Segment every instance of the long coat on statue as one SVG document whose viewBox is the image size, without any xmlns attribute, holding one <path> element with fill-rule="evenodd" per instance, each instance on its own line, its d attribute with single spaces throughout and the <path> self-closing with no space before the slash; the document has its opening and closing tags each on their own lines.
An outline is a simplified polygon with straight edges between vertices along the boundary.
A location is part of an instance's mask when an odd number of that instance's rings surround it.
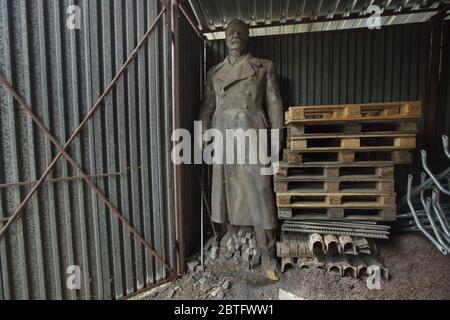
<svg viewBox="0 0 450 320">
<path fill-rule="evenodd" d="M 203 123 L 204 128 L 214 128 L 220 130 L 225 137 L 225 129 L 269 129 L 281 129 L 283 122 L 283 105 L 276 82 L 276 78 L 272 61 L 260 59 L 248 54 L 233 64 L 228 59 L 209 69 L 203 103 L 200 112 L 200 119 Z M 259 157 L 257 164 L 214 164 L 212 182 L 212 220 L 217 223 L 228 223 L 238 226 L 255 226 L 267 229 L 273 229 L 277 227 L 272 179 L 271 175 L 261 175 Z"/>
</svg>

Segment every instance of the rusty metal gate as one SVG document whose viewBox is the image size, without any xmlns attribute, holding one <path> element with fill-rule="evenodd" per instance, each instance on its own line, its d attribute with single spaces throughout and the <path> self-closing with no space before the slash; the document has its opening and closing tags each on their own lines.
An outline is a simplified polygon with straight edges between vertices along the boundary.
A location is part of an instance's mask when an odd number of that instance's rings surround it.
<svg viewBox="0 0 450 320">
<path fill-rule="evenodd" d="M 87 0 L 0 0 L 0 274 L 0 299 L 99 299 L 120 298 L 174 278 L 176 274 L 176 237 L 173 192 L 173 167 L 170 160 L 170 136 L 172 128 L 170 74 L 170 58 L 166 52 L 170 46 L 169 12 L 155 0 L 113 1 Z"/>
</svg>

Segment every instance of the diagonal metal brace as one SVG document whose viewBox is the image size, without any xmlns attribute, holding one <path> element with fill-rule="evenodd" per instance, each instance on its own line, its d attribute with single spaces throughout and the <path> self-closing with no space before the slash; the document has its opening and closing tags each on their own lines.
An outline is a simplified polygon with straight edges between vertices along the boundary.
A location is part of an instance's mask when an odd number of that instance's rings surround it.
<svg viewBox="0 0 450 320">
<path fill-rule="evenodd" d="M 449 140 L 447 135 L 443 135 L 442 138 L 444 152 L 446 156 L 450 159 L 450 153 L 449 144 Z"/>
<path fill-rule="evenodd" d="M 11 84 L 0 75 L 0 85 L 3 85 L 6 89 L 15 99 L 18 103 L 31 118 L 34 122 L 44 134 L 62 154 L 63 156 L 80 175 L 80 178 L 84 180 L 93 190 L 99 198 L 111 211 L 127 228 L 144 246 L 148 251 L 170 271 L 171 269 L 164 261 L 135 229 L 131 225 L 125 217 L 116 209 L 102 192 L 92 181 L 89 176 L 84 173 L 81 168 L 76 162 L 61 146 L 59 142 L 51 133 L 48 129 L 32 110 L 26 102 L 13 88 Z M 8 223 L 12 223 L 12 218 L 8 219 Z"/>
<path fill-rule="evenodd" d="M 420 230 L 444 255 L 447 255 L 448 253 L 446 249 L 431 235 L 421 223 L 416 213 L 411 197 L 411 193 L 413 177 L 410 173 L 410 175 L 408 175 L 407 194 L 407 202 L 414 219 L 416 224 Z"/>
<path fill-rule="evenodd" d="M 436 185 L 441 192 L 447 195 L 450 195 L 450 190 L 445 189 L 435 176 L 431 171 L 427 164 L 427 154 L 425 150 L 421 150 L 421 153 L 422 165 L 424 169 L 424 170 L 427 174 L 432 180 Z"/>
<path fill-rule="evenodd" d="M 448 223 L 447 219 L 441 206 L 439 200 L 439 191 L 435 189 L 434 189 L 432 193 L 432 205 L 437 217 L 438 217 L 440 223 L 445 234 L 449 237 L 450 237 L 450 227 Z"/>
</svg>

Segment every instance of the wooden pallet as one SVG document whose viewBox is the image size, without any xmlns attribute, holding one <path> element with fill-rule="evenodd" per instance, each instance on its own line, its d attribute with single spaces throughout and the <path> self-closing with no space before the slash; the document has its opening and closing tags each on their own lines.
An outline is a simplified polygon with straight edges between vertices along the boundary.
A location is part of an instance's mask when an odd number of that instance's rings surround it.
<svg viewBox="0 0 450 320">
<path fill-rule="evenodd" d="M 355 191 L 368 192 L 395 192 L 395 185 L 393 179 L 372 179 L 363 177 L 359 178 L 337 178 L 324 180 L 322 179 L 297 179 L 294 177 L 287 180 L 279 180 L 275 179 L 274 184 L 274 190 L 276 193 L 293 192 L 340 192 L 351 192 Z"/>
<path fill-rule="evenodd" d="M 392 161 L 397 164 L 402 163 L 411 163 L 411 156 L 409 152 L 404 150 L 398 150 L 398 147 L 392 147 L 388 148 L 386 147 L 382 150 L 375 148 L 366 148 L 363 150 L 340 150 L 332 149 L 325 152 L 321 150 L 322 151 L 304 152 L 306 151 L 289 150 L 285 149 L 283 152 L 283 161 L 291 165 L 296 164 L 298 165 L 316 162 L 317 163 L 327 164 L 338 163 L 352 163 L 356 161 Z"/>
<path fill-rule="evenodd" d="M 287 126 L 288 133 L 288 137 L 303 136 L 311 136 L 325 134 L 351 134 L 372 133 L 376 134 L 403 133 L 408 133 L 412 134 L 417 133 L 417 122 L 409 121 L 392 121 L 394 122 L 353 123 L 327 124 L 291 125 Z"/>
<path fill-rule="evenodd" d="M 378 134 L 366 133 L 358 135 L 310 135 L 298 137 L 288 137 L 288 149 L 293 150 L 313 152 L 313 151 L 348 150 L 358 150 L 362 151 L 371 150 L 385 150 L 386 148 L 407 149 L 414 149 L 416 146 L 416 141 L 415 134 L 402 134 L 393 132 L 386 134 Z"/>
<path fill-rule="evenodd" d="M 417 119 L 421 117 L 421 101 L 411 101 L 409 102 L 377 103 L 361 104 L 339 105 L 314 106 L 296 107 L 291 107 L 286 114 L 286 124 L 298 123 L 299 124 L 325 123 L 353 122 L 364 122 L 377 121 L 379 122 L 397 120 Z"/>
<path fill-rule="evenodd" d="M 340 220 L 363 221 L 396 221 L 396 206 L 393 205 L 382 208 L 361 208 L 357 209 L 339 208 L 308 209 L 284 208 L 278 208 L 278 218 L 282 220 Z"/>
<path fill-rule="evenodd" d="M 277 204 L 278 207 L 291 208 L 306 208 L 310 209 L 315 208 L 352 208 L 357 209 L 362 208 L 366 208 L 370 209 L 375 208 L 382 208 L 387 206 L 391 206 L 395 204 L 395 193 L 391 192 L 367 192 L 365 189 L 360 191 L 356 191 L 341 193 L 317 192 L 301 192 L 295 191 L 276 194 Z"/>
<path fill-rule="evenodd" d="M 355 178 L 353 179 L 364 178 L 372 179 L 379 178 L 394 178 L 394 166 L 393 162 L 375 162 L 365 161 L 346 164 L 331 164 L 311 163 L 303 165 L 291 165 L 285 162 L 281 162 L 277 173 L 274 180 L 280 181 L 293 179 L 294 180 L 299 180 L 304 179 L 308 180 L 338 178 Z"/>
</svg>

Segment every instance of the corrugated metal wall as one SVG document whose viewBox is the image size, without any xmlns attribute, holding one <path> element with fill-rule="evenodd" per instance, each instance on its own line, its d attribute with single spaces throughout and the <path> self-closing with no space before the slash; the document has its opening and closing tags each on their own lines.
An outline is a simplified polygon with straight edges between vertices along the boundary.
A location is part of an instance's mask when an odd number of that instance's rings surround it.
<svg viewBox="0 0 450 320">
<path fill-rule="evenodd" d="M 180 50 L 181 96 L 181 120 L 182 128 L 186 129 L 193 134 L 194 128 L 194 121 L 197 120 L 198 112 L 201 102 L 203 59 L 203 42 L 193 30 L 184 16 L 180 14 L 180 39 L 181 43 Z M 201 167 L 197 165 L 182 165 L 182 171 L 184 184 L 183 189 L 183 199 L 185 219 L 185 235 L 186 255 L 192 254 L 197 249 L 200 244 L 200 227 L 201 223 L 200 219 L 201 191 L 199 185 L 199 176 Z"/>
<path fill-rule="evenodd" d="M 443 38 L 444 42 L 442 59 L 444 67 L 443 68 L 444 80 L 442 84 L 442 88 L 443 98 L 446 103 L 445 103 L 444 107 L 447 112 L 445 114 L 445 132 L 450 133 L 450 22 L 448 19 L 444 24 L 444 31 Z"/>
<path fill-rule="evenodd" d="M 441 60 L 440 58 L 441 67 L 439 93 L 438 111 L 434 118 L 434 123 L 439 126 L 430 126 L 430 129 L 434 129 L 437 139 L 443 133 L 450 136 L 450 21 L 446 20 L 443 24 L 442 43 Z M 436 155 L 437 159 L 437 166 L 434 168 L 436 172 L 449 166 L 449 162 L 443 151 L 438 150 Z M 441 145 L 440 140 L 437 146 Z M 429 122 L 432 123 L 433 119 Z"/>
<path fill-rule="evenodd" d="M 392 101 L 423 100 L 424 115 L 420 121 L 417 148 L 427 148 L 430 137 L 438 137 L 445 132 L 449 133 L 449 117 L 438 117 L 427 113 L 427 101 L 431 32 L 430 24 L 428 23 L 383 27 L 379 30 L 360 29 L 251 38 L 250 51 L 254 56 L 273 60 L 279 77 L 279 84 L 285 107 L 297 105 L 317 105 Z M 208 68 L 223 60 L 227 53 L 225 41 L 209 41 L 207 60 Z M 404 189 L 400 182 L 408 170 L 417 171 L 420 166 L 416 151 L 414 155 L 415 162 L 412 166 L 400 166 L 398 181 L 398 193 L 402 193 Z M 440 104 L 440 115 L 448 115 L 449 103 L 448 97 L 446 101 Z M 446 24 L 447 46 L 448 53 L 448 21 Z M 429 153 L 442 153 L 442 149 L 429 151 Z M 448 93 L 448 87 L 442 91 L 443 96 Z M 439 127 L 440 132 L 431 135 Z M 443 125 L 436 125 L 438 121 Z"/>
<path fill-rule="evenodd" d="M 444 24 L 443 42 L 442 55 L 442 62 L 443 66 L 442 69 L 442 73 L 443 79 L 441 89 L 443 102 L 443 109 L 445 112 L 443 116 L 444 124 L 444 132 L 450 134 L 450 21 L 446 20 Z"/>
<path fill-rule="evenodd" d="M 159 12 L 158 1 L 148 0 L 85 0 L 81 1 L 55 0 L 0 0 L 0 70 L 32 107 L 59 141 L 66 141 L 75 129 L 137 44 Z M 50 180 L 41 187 L 18 221 L 12 227 L 0 242 L 0 299 L 89 299 L 118 298 L 142 288 L 168 276 L 162 265 L 156 262 L 109 212 L 82 180 L 62 181 Z M 172 216 L 168 199 L 171 167 L 169 155 L 171 121 L 165 111 L 166 82 L 163 75 L 167 67 L 164 60 L 163 34 L 164 25 L 162 21 L 123 77 L 75 142 L 69 147 L 68 152 L 88 174 L 117 173 L 111 177 L 93 179 L 99 188 L 164 259 L 169 260 L 169 251 L 174 247 L 173 234 L 169 233 Z M 52 158 L 56 155 L 55 149 L 6 92 L 0 88 L 0 185 L 0 219 L 11 215 L 30 190 L 32 184 L 17 185 L 18 182 L 36 181 Z M 71 265 L 80 265 L 82 273 L 82 290 L 69 290 L 66 285 L 67 269 Z M 65 26 L 68 18 L 67 8 L 72 4 L 81 6 L 81 30 L 70 30 Z M 78 175 L 65 160 L 60 160 L 50 178 L 72 177 Z"/>
</svg>

